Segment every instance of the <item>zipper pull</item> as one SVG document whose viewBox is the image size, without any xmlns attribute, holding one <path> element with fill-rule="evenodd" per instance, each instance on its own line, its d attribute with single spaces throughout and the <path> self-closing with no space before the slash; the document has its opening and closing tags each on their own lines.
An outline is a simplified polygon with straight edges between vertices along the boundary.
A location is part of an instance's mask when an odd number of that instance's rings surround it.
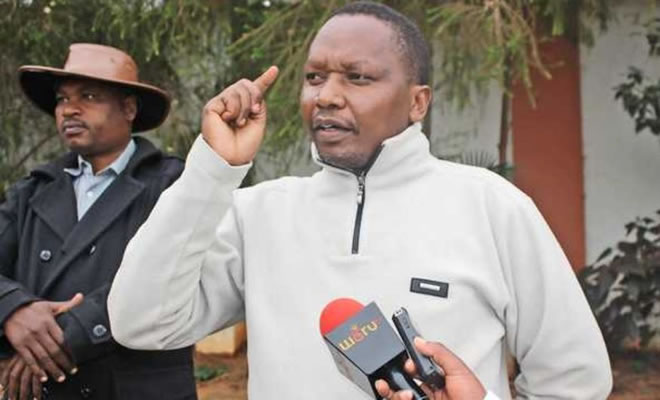
<svg viewBox="0 0 660 400">
<path fill-rule="evenodd" d="M 362 204 L 364 196 L 365 178 L 364 174 L 362 174 L 358 176 L 358 186 L 357 199 L 357 203 L 358 205 Z"/>
</svg>

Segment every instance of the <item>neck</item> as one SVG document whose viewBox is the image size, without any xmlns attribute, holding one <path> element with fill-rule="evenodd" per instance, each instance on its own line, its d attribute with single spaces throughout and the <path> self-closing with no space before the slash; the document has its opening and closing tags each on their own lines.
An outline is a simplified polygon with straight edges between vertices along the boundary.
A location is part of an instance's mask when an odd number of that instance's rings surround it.
<svg viewBox="0 0 660 400">
<path fill-rule="evenodd" d="M 363 165 L 356 167 L 343 166 L 335 164 L 334 166 L 331 162 L 323 161 L 330 165 L 331 165 L 337 168 L 343 169 L 351 172 L 357 176 L 366 175 L 371 167 L 374 163 L 378 157 L 383 147 L 381 143 L 374 151 Z"/>
<path fill-rule="evenodd" d="M 104 169 L 114 162 L 122 153 L 126 148 L 130 140 L 121 145 L 110 151 L 105 152 L 101 154 L 91 155 L 83 155 L 84 159 L 91 164 L 92 168 L 94 174 L 96 174 Z"/>
</svg>

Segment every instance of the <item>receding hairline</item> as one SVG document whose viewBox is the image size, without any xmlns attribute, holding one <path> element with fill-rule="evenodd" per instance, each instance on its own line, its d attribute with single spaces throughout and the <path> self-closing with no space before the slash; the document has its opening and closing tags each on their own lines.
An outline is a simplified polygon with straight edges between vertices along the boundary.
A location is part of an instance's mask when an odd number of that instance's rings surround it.
<svg viewBox="0 0 660 400">
<path fill-rule="evenodd" d="M 418 24 L 409 17 L 386 5 L 369 1 L 356 1 L 345 5 L 333 11 L 325 23 L 338 16 L 368 16 L 387 25 L 394 34 L 393 38 L 397 44 L 397 49 L 401 61 L 408 73 L 410 79 L 417 84 L 429 85 L 431 72 L 430 48 Z"/>
<path fill-rule="evenodd" d="M 386 21 L 384 21 L 368 14 L 341 14 L 328 18 L 316 33 L 309 46 L 305 63 L 309 62 L 311 53 L 310 52 L 312 47 L 316 41 L 320 34 L 322 34 L 324 29 L 330 22 L 340 18 L 354 18 L 367 17 L 373 21 L 375 21 L 388 28 L 389 32 L 389 38 L 393 46 L 392 48 L 394 52 L 398 57 L 405 70 L 409 69 L 408 64 L 402 56 L 405 56 L 405 50 L 394 27 Z M 373 64 L 373 61 L 367 58 L 359 59 L 352 62 L 349 64 Z"/>
<path fill-rule="evenodd" d="M 319 34 L 323 30 L 326 25 L 332 21 L 337 19 L 348 18 L 355 18 L 366 17 L 381 24 L 385 26 L 389 29 L 390 33 L 390 39 L 394 41 L 394 43 L 400 44 L 404 44 L 400 34 L 397 29 L 396 25 L 386 20 L 384 20 L 373 15 L 369 14 L 353 13 L 354 14 L 344 13 L 342 14 L 337 14 L 330 17 L 326 20 L 316 33 L 312 42 Z"/>
</svg>

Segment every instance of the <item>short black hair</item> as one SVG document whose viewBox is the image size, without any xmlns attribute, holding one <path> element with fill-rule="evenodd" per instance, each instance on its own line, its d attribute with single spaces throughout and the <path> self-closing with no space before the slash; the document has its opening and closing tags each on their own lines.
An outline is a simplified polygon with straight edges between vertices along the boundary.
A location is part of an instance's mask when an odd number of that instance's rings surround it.
<svg viewBox="0 0 660 400">
<path fill-rule="evenodd" d="M 430 52 L 428 44 L 417 24 L 409 18 L 395 10 L 383 4 L 367 1 L 359 1 L 350 3 L 333 11 L 329 18 L 341 15 L 364 15 L 371 16 L 385 23 L 392 28 L 396 36 L 396 40 L 399 42 L 402 59 L 409 73 L 409 76 L 415 83 L 425 85 L 429 84 L 431 69 Z"/>
</svg>

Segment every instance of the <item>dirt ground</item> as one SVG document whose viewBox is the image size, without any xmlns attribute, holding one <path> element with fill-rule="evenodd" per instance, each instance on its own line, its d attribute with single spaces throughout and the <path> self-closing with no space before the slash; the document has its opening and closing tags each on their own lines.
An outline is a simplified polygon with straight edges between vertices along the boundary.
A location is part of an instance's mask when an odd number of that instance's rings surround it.
<svg viewBox="0 0 660 400">
<path fill-rule="evenodd" d="M 608 399 L 613 400 L 656 400 L 660 399 L 660 353 L 631 353 L 612 357 L 613 372 L 614 380 L 614 389 L 612 394 Z"/>
<path fill-rule="evenodd" d="M 246 350 L 244 346 L 235 356 L 226 356 L 206 354 L 197 352 L 195 355 L 195 362 L 196 366 L 202 366 L 226 368 L 226 372 L 215 378 L 197 384 L 199 400 L 247 400 L 247 394 L 246 388 L 247 374 Z"/>
<path fill-rule="evenodd" d="M 612 364 L 614 380 L 614 390 L 608 400 L 660 400 L 660 353 L 635 353 L 612 356 Z M 226 372 L 220 376 L 207 381 L 198 383 L 199 400 L 247 400 L 245 384 L 247 377 L 247 364 L 245 356 L 245 348 L 233 357 L 213 355 L 208 355 L 197 353 L 195 358 L 197 365 L 205 365 L 211 367 L 226 367 Z"/>
</svg>

